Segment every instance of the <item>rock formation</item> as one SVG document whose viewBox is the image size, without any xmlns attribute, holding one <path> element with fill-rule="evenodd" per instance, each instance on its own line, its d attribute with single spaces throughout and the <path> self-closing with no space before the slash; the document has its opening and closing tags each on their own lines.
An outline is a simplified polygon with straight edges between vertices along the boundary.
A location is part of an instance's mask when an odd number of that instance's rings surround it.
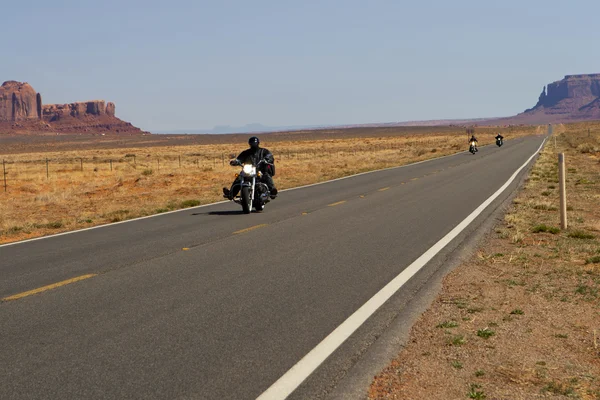
<svg viewBox="0 0 600 400">
<path fill-rule="evenodd" d="M 42 109 L 42 113 L 44 120 L 51 122 L 60 120 L 69 117 L 73 117 L 78 118 L 86 115 L 95 116 L 99 116 L 107 114 L 107 106 L 103 100 L 94 100 L 96 101 L 80 102 L 65 104 L 54 104 L 44 105 Z M 111 108 L 112 112 L 111 116 L 114 116 L 114 103 Z"/>
<path fill-rule="evenodd" d="M 49 132 L 60 133 L 102 133 L 108 131 L 131 134 L 143 133 L 140 129 L 135 127 L 131 124 L 123 121 L 115 116 L 115 104 L 111 102 L 107 103 L 103 100 L 98 100 L 65 104 L 42 104 L 42 97 L 27 83 L 7 81 L 0 88 L 0 133 L 6 132 L 25 133 L 44 133 Z"/>
<path fill-rule="evenodd" d="M 600 97 L 600 74 L 593 74 L 589 75 L 567 75 L 563 80 L 551 83 L 544 88 L 540 96 L 537 104 L 531 109 L 524 112 L 530 112 L 542 109 L 549 114 L 571 114 L 588 105 Z"/>
<path fill-rule="evenodd" d="M 542 91 L 535 106 L 513 117 L 490 120 L 479 124 L 495 123 L 506 124 L 539 124 L 596 120 L 600 120 L 600 74 L 586 74 L 584 75 L 566 75 L 564 79 L 548 84 Z"/>
<path fill-rule="evenodd" d="M 41 96 L 27 83 L 22 83 L 14 81 L 6 81 L 0 88 L 0 121 L 21 121 L 41 119 L 40 108 L 41 110 Z"/>
</svg>

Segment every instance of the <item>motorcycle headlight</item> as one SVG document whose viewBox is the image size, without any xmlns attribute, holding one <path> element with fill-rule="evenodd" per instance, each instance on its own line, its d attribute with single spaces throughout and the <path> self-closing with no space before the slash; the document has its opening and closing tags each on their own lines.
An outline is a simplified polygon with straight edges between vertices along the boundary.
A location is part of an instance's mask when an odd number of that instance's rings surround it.
<svg viewBox="0 0 600 400">
<path fill-rule="evenodd" d="M 256 170 L 256 169 L 253 165 L 249 164 L 245 164 L 243 167 L 243 172 L 248 175 L 254 175 Z"/>
</svg>

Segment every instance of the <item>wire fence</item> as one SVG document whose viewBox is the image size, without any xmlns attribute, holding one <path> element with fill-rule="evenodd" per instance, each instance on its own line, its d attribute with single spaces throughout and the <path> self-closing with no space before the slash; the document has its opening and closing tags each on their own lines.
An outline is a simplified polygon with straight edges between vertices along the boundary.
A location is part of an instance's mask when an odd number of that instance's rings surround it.
<svg viewBox="0 0 600 400">
<path fill-rule="evenodd" d="M 206 172 L 214 171 L 219 168 L 229 167 L 229 160 L 236 157 L 238 153 L 224 152 L 212 153 L 159 154 L 138 154 L 130 153 L 123 156 L 78 156 L 68 157 L 60 156 L 37 159 L 23 159 L 19 157 L 2 159 L 2 168 L 3 174 L 2 185 L 5 193 L 20 182 L 47 181 L 76 174 L 81 177 L 82 173 L 86 179 L 104 178 L 111 174 L 166 174 L 178 171 L 191 174 L 194 170 Z M 435 149 L 436 145 L 441 144 L 435 139 L 416 139 L 409 141 L 400 142 L 388 141 L 370 141 L 342 144 L 338 143 L 334 147 L 326 144 L 304 148 L 280 149 L 273 150 L 273 154 L 277 162 L 284 162 L 288 160 L 309 160 L 321 157 L 353 157 L 366 152 L 370 153 L 387 150 L 400 151 L 429 148 Z"/>
</svg>

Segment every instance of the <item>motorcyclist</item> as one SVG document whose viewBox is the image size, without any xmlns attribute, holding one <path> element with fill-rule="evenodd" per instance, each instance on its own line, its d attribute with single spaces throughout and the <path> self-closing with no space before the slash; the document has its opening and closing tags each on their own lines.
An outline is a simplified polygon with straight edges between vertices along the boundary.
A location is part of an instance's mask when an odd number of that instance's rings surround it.
<svg viewBox="0 0 600 400">
<path fill-rule="evenodd" d="M 478 142 L 476 138 L 473 133 L 471 137 L 469 140 L 469 144 L 472 144 L 470 143 L 475 142 L 474 147 L 476 152 L 477 150 L 478 152 L 477 145 Z"/>
<path fill-rule="evenodd" d="M 497 140 L 501 140 L 501 142 L 504 138 L 499 132 L 495 138 Z"/>
<path fill-rule="evenodd" d="M 258 137 L 254 136 L 248 140 L 250 148 L 241 152 L 236 159 L 229 161 L 232 166 L 241 164 L 250 163 L 258 166 L 258 168 L 262 173 L 261 181 L 265 183 L 269 190 L 271 199 L 276 199 L 278 191 L 274 184 L 272 176 L 274 169 L 274 158 L 272 154 L 268 149 L 259 147 L 260 141 Z M 237 184 L 241 177 L 237 177 L 234 181 L 230 189 L 223 188 L 224 197 L 231 200 L 238 194 L 241 186 Z M 266 164 L 257 165 L 261 160 L 265 160 Z"/>
</svg>

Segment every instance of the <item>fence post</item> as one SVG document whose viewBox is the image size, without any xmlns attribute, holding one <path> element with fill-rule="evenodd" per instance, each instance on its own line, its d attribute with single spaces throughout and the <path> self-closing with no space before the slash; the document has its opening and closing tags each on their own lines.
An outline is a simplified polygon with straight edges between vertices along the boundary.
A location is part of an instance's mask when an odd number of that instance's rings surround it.
<svg viewBox="0 0 600 400">
<path fill-rule="evenodd" d="M 160 161 L 157 157 L 157 171 L 161 170 L 160 169 Z"/>
<path fill-rule="evenodd" d="M 5 165 L 5 160 L 3 159 L 3 168 L 4 186 L 4 191 L 7 192 L 7 185 L 6 174 L 7 176 Z"/>
<path fill-rule="evenodd" d="M 110 164 L 110 170 L 112 171 L 113 170 L 112 165 L 112 160 L 113 159 L 109 160 Z"/>
<path fill-rule="evenodd" d="M 223 152 L 222 155 L 222 165 L 225 166 L 225 158 Z"/>
<path fill-rule="evenodd" d="M 80 158 L 80 170 L 83 171 L 83 160 L 84 159 Z"/>
<path fill-rule="evenodd" d="M 565 170 L 565 162 L 564 153 L 558 153 L 559 171 L 559 182 L 561 218 L 561 229 L 567 229 L 567 207 L 566 203 Z"/>
<path fill-rule="evenodd" d="M 134 161 L 134 166 L 137 166 L 136 165 L 136 156 L 134 153 L 133 157 Z M 135 167 L 133 167 L 135 168 L 137 167 Z"/>
<path fill-rule="evenodd" d="M 179 160 L 179 167 L 181 167 L 181 157 L 179 154 L 178 158 Z"/>
<path fill-rule="evenodd" d="M 49 161 L 47 157 L 46 160 L 46 165 L 47 175 L 47 179 L 49 179 Z"/>
</svg>

